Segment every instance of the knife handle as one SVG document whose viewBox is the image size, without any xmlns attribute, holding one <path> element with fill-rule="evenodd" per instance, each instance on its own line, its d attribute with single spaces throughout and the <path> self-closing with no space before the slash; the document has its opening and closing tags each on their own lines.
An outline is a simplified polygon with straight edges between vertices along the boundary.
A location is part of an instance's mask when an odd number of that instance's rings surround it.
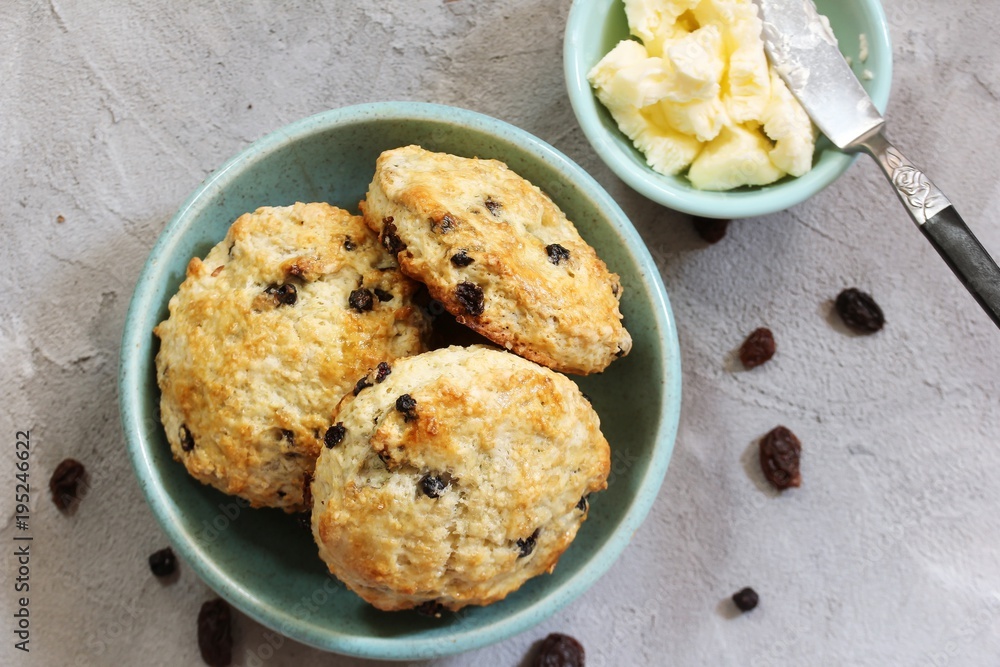
<svg viewBox="0 0 1000 667">
<path fill-rule="evenodd" d="M 998 327 L 1000 327 L 1000 268 L 971 231 L 948 199 L 931 181 L 880 133 L 875 133 L 859 144 L 877 161 L 913 220 L 940 255 Z"/>
</svg>

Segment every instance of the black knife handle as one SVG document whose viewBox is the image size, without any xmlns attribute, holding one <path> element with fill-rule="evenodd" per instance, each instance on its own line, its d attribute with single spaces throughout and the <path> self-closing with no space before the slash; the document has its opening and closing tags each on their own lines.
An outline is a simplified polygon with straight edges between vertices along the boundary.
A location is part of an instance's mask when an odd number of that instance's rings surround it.
<svg viewBox="0 0 1000 667">
<path fill-rule="evenodd" d="M 1000 328 L 1000 268 L 973 234 L 953 206 L 948 206 L 923 223 L 920 228 L 936 250 L 992 319 L 996 325 Z"/>
<path fill-rule="evenodd" d="M 970 230 L 948 199 L 921 171 L 890 143 L 879 130 L 859 140 L 855 145 L 862 148 L 876 159 L 909 214 L 940 255 L 998 327 L 1000 327 L 1000 268 Z"/>
</svg>

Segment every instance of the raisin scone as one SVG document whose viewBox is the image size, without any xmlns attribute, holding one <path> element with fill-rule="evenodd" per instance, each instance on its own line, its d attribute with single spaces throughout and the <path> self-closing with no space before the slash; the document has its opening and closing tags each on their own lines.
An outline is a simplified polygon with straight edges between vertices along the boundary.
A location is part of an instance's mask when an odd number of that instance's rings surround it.
<svg viewBox="0 0 1000 667">
<path fill-rule="evenodd" d="M 619 303 L 622 292 L 620 281 L 581 237 L 575 227 L 547 195 L 499 161 L 464 158 L 409 146 L 383 152 L 376 162 L 376 172 L 361 208 L 367 224 L 378 233 L 385 248 L 397 256 L 403 273 L 427 285 L 431 295 L 463 323 L 498 344 L 522 356 L 562 372 L 584 374 L 603 371 L 614 359 L 628 353 L 633 342 L 621 322 Z"/>
<path fill-rule="evenodd" d="M 307 487 L 334 408 L 360 377 L 380 363 L 424 351 L 429 328 L 425 314 L 410 301 L 418 286 L 400 273 L 394 261 L 359 217 L 324 203 L 297 204 L 288 207 L 260 209 L 237 218 L 222 241 L 204 259 L 192 258 L 178 293 L 169 301 L 169 317 L 153 330 L 161 342 L 156 362 L 161 398 L 161 420 L 174 455 L 194 477 L 221 490 L 247 499 L 254 506 L 280 507 L 289 512 L 308 509 Z"/>
<path fill-rule="evenodd" d="M 312 526 L 320 555 L 333 573 L 362 598 L 382 610 L 459 608 L 498 602 L 535 575 L 551 572 L 588 514 L 588 494 L 605 489 L 611 454 L 594 410 L 571 379 L 506 351 L 478 345 L 446 348 L 399 360 L 340 404 L 318 460 L 312 488 L 313 501 Z"/>
</svg>

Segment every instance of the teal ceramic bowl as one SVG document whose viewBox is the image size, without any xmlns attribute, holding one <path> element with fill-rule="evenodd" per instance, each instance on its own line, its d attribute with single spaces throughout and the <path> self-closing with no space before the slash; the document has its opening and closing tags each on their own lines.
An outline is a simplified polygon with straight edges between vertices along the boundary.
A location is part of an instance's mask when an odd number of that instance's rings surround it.
<svg viewBox="0 0 1000 667">
<path fill-rule="evenodd" d="M 302 120 L 261 139 L 213 173 L 183 205 L 159 238 L 140 276 L 128 311 L 121 350 L 119 398 L 128 451 L 145 498 L 177 551 L 213 589 L 249 616 L 289 637 L 326 650 L 368 658 L 414 660 L 456 653 L 496 642 L 533 626 L 584 592 L 617 559 L 648 512 L 658 492 L 672 452 L 680 405 L 680 354 L 671 311 L 658 270 L 639 236 L 619 207 L 591 177 L 557 150 L 520 129 L 483 115 L 444 106 L 409 103 L 381 103 L 337 109 Z M 413 143 L 458 155 L 498 158 L 549 194 L 620 277 L 625 290 L 621 307 L 635 344 L 632 352 L 599 375 L 577 379 L 601 416 L 603 430 L 612 446 L 612 472 L 607 491 L 593 496 L 590 516 L 552 574 L 535 578 L 502 602 L 435 620 L 409 612 L 386 613 L 375 610 L 328 575 L 308 532 L 278 510 L 255 510 L 191 479 L 173 458 L 159 422 L 153 327 L 167 315 L 167 303 L 181 282 L 188 259 L 206 254 L 239 215 L 263 205 L 287 205 L 299 201 L 326 201 L 356 212 L 374 172 L 375 159 L 384 150 Z"/>
<path fill-rule="evenodd" d="M 848 169 L 857 156 L 843 153 L 823 137 L 818 141 L 812 170 L 799 178 L 788 177 L 768 186 L 742 188 L 724 193 L 694 189 L 684 175 L 666 176 L 653 171 L 646 163 L 643 155 L 619 129 L 609 113 L 597 99 L 587 79 L 588 72 L 620 41 L 630 37 L 622 0 L 575 0 L 569 13 L 564 42 L 564 70 L 570 101 L 581 128 L 598 155 L 619 178 L 642 195 L 668 208 L 699 216 L 730 219 L 764 215 L 783 210 L 804 201 L 829 185 Z M 886 17 L 878 0 L 815 0 L 819 11 L 828 17 L 843 53 L 853 58 L 855 71 L 860 78 L 866 68 L 873 75 L 871 79 L 861 81 L 877 107 L 884 112 L 889 98 L 892 74 L 892 53 Z M 860 34 L 868 36 L 869 56 L 865 63 L 859 62 Z"/>
</svg>

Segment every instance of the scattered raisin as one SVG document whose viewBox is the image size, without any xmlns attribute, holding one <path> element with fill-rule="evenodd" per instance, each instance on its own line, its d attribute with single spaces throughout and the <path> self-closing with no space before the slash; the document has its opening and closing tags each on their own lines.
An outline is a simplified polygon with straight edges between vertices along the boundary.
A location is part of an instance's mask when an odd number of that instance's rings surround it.
<svg viewBox="0 0 1000 667">
<path fill-rule="evenodd" d="M 380 302 L 385 302 L 389 301 L 393 299 L 393 295 L 389 292 L 380 288 L 374 288 L 374 293 Z"/>
<path fill-rule="evenodd" d="M 383 227 L 381 241 L 384 248 L 394 256 L 406 248 L 406 246 L 401 240 L 397 234 L 397 228 L 393 223 L 393 219 L 391 216 L 383 219 Z"/>
<path fill-rule="evenodd" d="M 192 451 L 194 449 L 195 443 L 193 436 L 186 425 L 182 424 L 179 429 L 180 444 L 183 451 L 188 452 Z"/>
<path fill-rule="evenodd" d="M 415 410 L 417 403 L 409 394 L 403 394 L 395 401 L 395 409 L 404 415 L 404 421 L 407 422 L 417 419 L 417 416 Z"/>
<path fill-rule="evenodd" d="M 836 298 L 835 307 L 844 324 L 856 332 L 863 334 L 872 334 L 882 329 L 885 323 L 883 312 L 871 295 L 854 288 L 849 288 L 842 291 Z"/>
<path fill-rule="evenodd" d="M 380 383 L 384 381 L 391 373 L 391 368 L 388 363 L 383 361 L 378 364 L 376 369 L 376 373 L 375 382 Z"/>
<path fill-rule="evenodd" d="M 561 261 L 565 260 L 569 260 L 570 256 L 569 250 L 559 244 L 549 244 L 545 249 L 549 259 L 549 261 L 556 265 L 560 264 Z"/>
<path fill-rule="evenodd" d="M 295 441 L 295 435 L 293 431 L 286 429 L 281 429 L 281 435 L 282 439 L 286 440 L 290 445 L 294 445 Z"/>
<path fill-rule="evenodd" d="M 762 327 L 753 331 L 740 347 L 739 354 L 740 361 L 746 369 L 751 369 L 763 364 L 772 358 L 775 353 L 776 347 L 774 337 L 770 329 Z"/>
<path fill-rule="evenodd" d="M 474 262 L 474 258 L 470 257 L 465 249 L 463 249 L 451 256 L 450 260 L 453 265 L 460 268 L 466 267 Z"/>
<path fill-rule="evenodd" d="M 581 395 L 587 402 L 592 404 L 592 398 L 586 393 L 581 391 Z"/>
<path fill-rule="evenodd" d="M 148 557 L 149 566 L 153 574 L 158 577 L 166 577 L 172 575 L 176 569 L 176 558 L 174 553 L 170 547 L 165 548 L 155 552 Z"/>
<path fill-rule="evenodd" d="M 624 356 L 625 355 L 625 351 L 624 350 L 621 346 L 617 346 L 617 349 L 613 356 L 616 358 L 620 358 Z"/>
<path fill-rule="evenodd" d="M 581 511 L 586 512 L 588 508 L 588 496 L 582 496 L 578 503 L 575 507 Z"/>
<path fill-rule="evenodd" d="M 220 598 L 205 602 L 202 606 L 198 616 L 198 644 L 204 662 L 212 667 L 225 667 L 231 664 L 232 656 L 231 611 L 228 604 Z"/>
<path fill-rule="evenodd" d="M 328 449 L 332 449 L 341 443 L 346 434 L 346 429 L 341 421 L 328 428 L 324 436 L 324 441 L 325 445 Z"/>
<path fill-rule="evenodd" d="M 425 495 L 431 498 L 436 498 L 440 497 L 449 484 L 440 477 L 430 474 L 426 474 L 420 481 L 421 489 Z"/>
<path fill-rule="evenodd" d="M 533 663 L 533 667 L 585 667 L 585 651 L 579 641 L 567 635 L 558 633 L 551 633 L 543 640 Z"/>
<path fill-rule="evenodd" d="M 265 293 L 271 296 L 275 301 L 276 305 L 294 305 L 297 300 L 297 290 L 294 284 L 272 284 L 265 289 Z"/>
<path fill-rule="evenodd" d="M 440 618 L 446 609 L 443 605 L 436 601 L 427 601 L 415 607 L 414 609 L 418 614 L 429 617 Z"/>
<path fill-rule="evenodd" d="M 349 306 L 358 312 L 363 312 L 372 310 L 374 303 L 374 296 L 370 290 L 363 288 L 359 288 L 351 292 L 349 296 Z"/>
<path fill-rule="evenodd" d="M 777 489 L 782 490 L 792 487 L 799 487 L 801 483 L 800 462 L 801 443 L 798 439 L 790 430 L 783 426 L 778 426 L 764 436 L 760 443 L 760 464 L 763 472 L 768 481 Z"/>
<path fill-rule="evenodd" d="M 484 203 L 485 206 L 493 216 L 497 216 L 500 214 L 498 213 L 502 208 L 502 204 L 492 199 L 492 197 L 487 197 Z"/>
<path fill-rule="evenodd" d="M 467 281 L 463 281 L 456 286 L 455 292 L 455 296 L 468 315 L 479 316 L 484 312 L 484 293 L 481 287 L 473 283 Z"/>
<path fill-rule="evenodd" d="M 345 239 L 343 244 L 343 248 L 348 251 L 352 251 L 356 248 L 356 244 L 353 241 L 349 236 L 345 236 Z"/>
<path fill-rule="evenodd" d="M 446 213 L 438 219 L 432 219 L 431 224 L 432 231 L 439 233 L 446 233 L 452 231 L 457 225 L 457 223 L 451 215 Z"/>
<path fill-rule="evenodd" d="M 701 217 L 693 217 L 692 222 L 695 230 L 699 237 L 708 243 L 715 244 L 725 237 L 730 220 L 705 218 Z"/>
<path fill-rule="evenodd" d="M 746 587 L 732 595 L 733 602 L 740 611 L 745 612 L 752 610 L 758 605 L 759 599 L 758 595 L 751 587 Z"/>
<path fill-rule="evenodd" d="M 541 529 L 536 529 L 528 538 L 519 539 L 515 542 L 519 550 L 519 558 L 526 557 L 532 553 L 536 545 L 537 538 Z"/>
<path fill-rule="evenodd" d="M 353 391 L 353 395 L 356 396 L 364 389 L 372 386 L 371 382 L 366 375 L 358 381 L 355 386 Z"/>
<path fill-rule="evenodd" d="M 59 510 L 66 510 L 77 496 L 78 485 L 85 473 L 85 467 L 77 460 L 69 458 L 64 460 L 57 466 L 50 479 L 49 486 L 54 503 Z"/>
</svg>

